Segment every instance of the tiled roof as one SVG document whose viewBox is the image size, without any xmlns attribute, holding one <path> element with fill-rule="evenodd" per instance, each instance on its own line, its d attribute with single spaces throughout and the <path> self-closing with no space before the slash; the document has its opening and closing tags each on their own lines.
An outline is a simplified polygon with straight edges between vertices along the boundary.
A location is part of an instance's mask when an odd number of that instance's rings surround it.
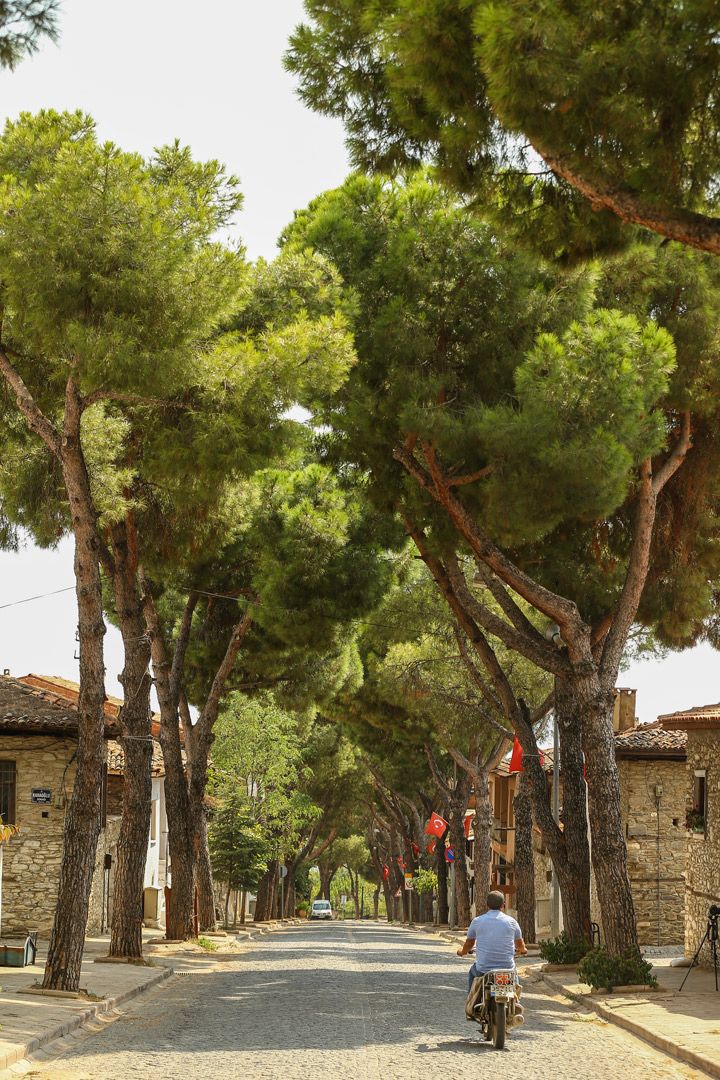
<svg viewBox="0 0 720 1080">
<path fill-rule="evenodd" d="M 78 685 L 66 680 L 30 675 L 18 679 L 0 675 L 0 734 L 56 735 L 76 738 L 78 731 Z M 117 718 L 122 702 L 118 699 L 107 699 L 105 710 L 105 737 L 108 741 L 108 768 L 110 773 L 123 774 L 124 756 L 121 745 L 115 740 L 122 730 Z M 163 759 L 158 741 L 154 738 L 152 772 L 154 776 L 164 775 Z"/>
<path fill-rule="evenodd" d="M 57 676 L 43 676 L 31 673 L 26 676 L 19 677 L 18 681 L 35 689 L 49 700 L 67 705 L 71 708 L 77 708 L 79 697 L 79 684 Z M 107 694 L 104 704 L 104 712 L 108 722 L 117 721 L 123 704 L 123 699 Z M 152 735 L 157 738 L 159 734 L 159 717 L 156 713 L 152 716 Z"/>
<path fill-rule="evenodd" d="M 687 737 L 684 731 L 667 731 L 657 722 L 637 726 L 621 733 L 615 735 L 616 752 L 621 756 L 646 756 L 651 755 L 685 757 Z"/>
<path fill-rule="evenodd" d="M 59 693 L 28 683 L 27 679 L 16 679 L 9 676 L 0 676 L 0 732 L 12 733 L 76 735 L 78 726 L 77 706 Z M 106 736 L 117 733 L 117 724 L 108 721 L 106 725 Z"/>
<path fill-rule="evenodd" d="M 678 711 L 670 714 L 665 714 L 658 717 L 658 723 L 667 730 L 685 730 L 712 727 L 720 727 L 720 704 L 712 704 Z"/>
<path fill-rule="evenodd" d="M 124 768 L 124 754 L 122 746 L 114 740 L 110 740 L 107 745 L 107 764 L 109 773 L 115 775 L 122 775 Z M 152 766 L 152 775 L 156 777 L 165 775 L 164 764 L 161 749 L 159 743 L 155 740 L 153 741 Z"/>
</svg>

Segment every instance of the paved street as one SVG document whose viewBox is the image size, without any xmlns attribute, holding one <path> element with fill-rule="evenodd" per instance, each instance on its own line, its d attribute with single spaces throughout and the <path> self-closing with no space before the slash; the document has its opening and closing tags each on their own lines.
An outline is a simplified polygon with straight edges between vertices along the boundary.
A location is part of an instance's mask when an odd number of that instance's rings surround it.
<svg viewBox="0 0 720 1080">
<path fill-rule="evenodd" d="M 357 1080 L 414 1080 L 458 1080 L 490 1074 L 494 1080 L 598 1080 L 607 1076 L 632 1076 L 634 1080 L 673 1080 L 701 1075 L 670 1060 L 637 1039 L 566 1006 L 528 982 L 523 999 L 528 1023 L 508 1040 L 508 1048 L 500 1054 L 481 1040 L 479 1029 L 464 1019 L 463 1004 L 467 962 L 454 957 L 451 945 L 432 936 L 374 924 L 346 923 L 315 924 L 284 930 L 250 946 L 238 959 L 208 974 L 180 975 L 133 1002 L 119 1019 L 97 1034 L 81 1036 L 62 1056 L 44 1065 L 34 1064 L 29 1075 L 48 1080 L 196 1080 Z"/>
</svg>

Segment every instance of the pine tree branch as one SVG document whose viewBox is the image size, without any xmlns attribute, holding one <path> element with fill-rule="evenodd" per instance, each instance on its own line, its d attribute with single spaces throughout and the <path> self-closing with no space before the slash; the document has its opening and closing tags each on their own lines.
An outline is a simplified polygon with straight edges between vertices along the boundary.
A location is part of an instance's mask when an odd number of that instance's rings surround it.
<svg viewBox="0 0 720 1080">
<path fill-rule="evenodd" d="M 654 474 L 652 484 L 654 494 L 657 496 L 683 463 L 692 445 L 691 414 L 686 410 L 682 415 L 680 435 L 674 448 L 666 460 Z"/>
<path fill-rule="evenodd" d="M 10 389 L 14 392 L 18 408 L 24 417 L 30 429 L 39 437 L 54 456 L 59 460 L 61 459 L 62 441 L 60 434 L 56 428 L 44 414 L 19 373 L 10 360 L 6 350 L 0 346 L 0 372 Z"/>
<path fill-rule="evenodd" d="M 691 430 L 690 413 L 684 412 L 680 436 L 670 455 L 653 476 L 650 459 L 646 460 L 641 466 L 632 546 L 623 588 L 602 648 L 599 670 L 601 679 L 608 687 L 615 682 L 629 633 L 636 616 L 649 571 L 651 546 L 656 514 L 657 495 L 681 466 L 691 446 Z"/>
<path fill-rule="evenodd" d="M 517 630 L 524 634 L 543 648 L 547 647 L 546 640 L 513 599 L 504 585 L 482 560 L 476 559 L 475 564 L 480 579 Z"/>
<path fill-rule="evenodd" d="M 453 792 L 446 780 L 442 777 L 437 760 L 429 744 L 425 744 L 424 749 L 434 781 L 447 804 L 451 801 Z"/>
<path fill-rule="evenodd" d="M 520 569 L 479 529 L 464 506 L 447 486 L 433 450 L 423 442 L 422 447 L 430 472 L 423 469 L 413 454 L 404 447 L 396 447 L 392 455 L 417 482 L 445 510 L 456 529 L 466 541 L 475 555 L 487 565 L 503 582 L 540 612 L 558 623 L 569 650 L 584 656 L 585 639 L 589 637 L 589 629 L 581 618 L 576 604 L 541 585 Z"/>
<path fill-rule="evenodd" d="M 519 653 L 543 669 L 557 675 L 568 675 L 570 670 L 566 655 L 539 637 L 530 637 L 502 619 L 475 597 L 468 586 L 464 574 L 454 553 L 447 556 L 445 562 L 448 577 L 458 600 L 478 626 L 488 633 L 498 638 L 509 648 Z"/>
<path fill-rule="evenodd" d="M 461 657 L 470 676 L 491 708 L 502 715 L 502 707 L 499 700 L 487 682 L 483 677 L 473 660 L 467 647 L 465 635 L 460 627 L 456 625 L 454 631 Z"/>
<path fill-rule="evenodd" d="M 173 657 L 169 679 L 169 687 L 172 698 L 176 708 L 179 702 L 184 672 L 184 664 L 190 637 L 193 616 L 199 597 L 197 593 L 190 591 L 185 606 L 173 653 Z"/>
<path fill-rule="evenodd" d="M 245 613 L 234 627 L 227 645 L 225 654 L 215 674 L 211 687 L 196 725 L 198 733 L 202 735 L 205 746 L 209 743 L 210 735 L 219 711 L 220 702 L 227 682 L 246 635 L 253 623 L 253 614 L 251 609 Z"/>
<path fill-rule="evenodd" d="M 617 183 L 612 184 L 595 176 L 591 177 L 581 171 L 563 155 L 543 145 L 540 139 L 533 139 L 533 146 L 553 172 L 582 194 L 596 210 L 608 210 L 623 221 L 641 226 L 682 244 L 715 254 L 720 254 L 720 219 L 681 208 L 665 211 L 645 201 L 633 190 Z"/>
</svg>

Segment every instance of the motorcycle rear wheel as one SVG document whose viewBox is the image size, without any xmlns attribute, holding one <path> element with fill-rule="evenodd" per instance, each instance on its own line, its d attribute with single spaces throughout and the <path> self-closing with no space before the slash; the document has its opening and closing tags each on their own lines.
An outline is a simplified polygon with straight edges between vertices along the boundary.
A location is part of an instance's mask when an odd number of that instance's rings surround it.
<svg viewBox="0 0 720 1080">
<path fill-rule="evenodd" d="M 506 1034 L 507 1008 L 505 1002 L 499 1003 L 496 1002 L 494 1009 L 494 1019 L 492 1037 L 493 1045 L 496 1050 L 504 1050 Z"/>
</svg>

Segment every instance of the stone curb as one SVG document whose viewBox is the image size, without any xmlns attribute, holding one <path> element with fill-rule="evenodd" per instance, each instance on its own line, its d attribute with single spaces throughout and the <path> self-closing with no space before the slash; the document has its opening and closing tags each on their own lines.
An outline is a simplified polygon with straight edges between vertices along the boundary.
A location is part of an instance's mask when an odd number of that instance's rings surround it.
<svg viewBox="0 0 720 1080">
<path fill-rule="evenodd" d="M 553 978 L 549 973 L 541 972 L 539 977 L 552 989 L 595 1012 L 606 1020 L 624 1029 L 648 1042 L 669 1056 L 703 1070 L 709 1075 L 720 1079 L 720 1062 L 719 1062 L 678 1044 L 647 1027 L 626 1017 L 586 994 L 578 993 L 564 986 L 560 980 Z"/>
<path fill-rule="evenodd" d="M 160 970 L 143 985 L 129 989 L 114 996 L 105 998 L 99 1002 L 89 1004 L 81 1013 L 77 1013 L 48 1030 L 24 1043 L 19 1043 L 13 1048 L 4 1053 L 0 1052 L 0 1069 L 7 1070 L 13 1065 L 44 1046 L 68 1035 L 95 1017 L 112 1011 L 128 1001 L 136 997 L 166 980 L 174 973 L 172 968 L 167 967 Z"/>
</svg>

